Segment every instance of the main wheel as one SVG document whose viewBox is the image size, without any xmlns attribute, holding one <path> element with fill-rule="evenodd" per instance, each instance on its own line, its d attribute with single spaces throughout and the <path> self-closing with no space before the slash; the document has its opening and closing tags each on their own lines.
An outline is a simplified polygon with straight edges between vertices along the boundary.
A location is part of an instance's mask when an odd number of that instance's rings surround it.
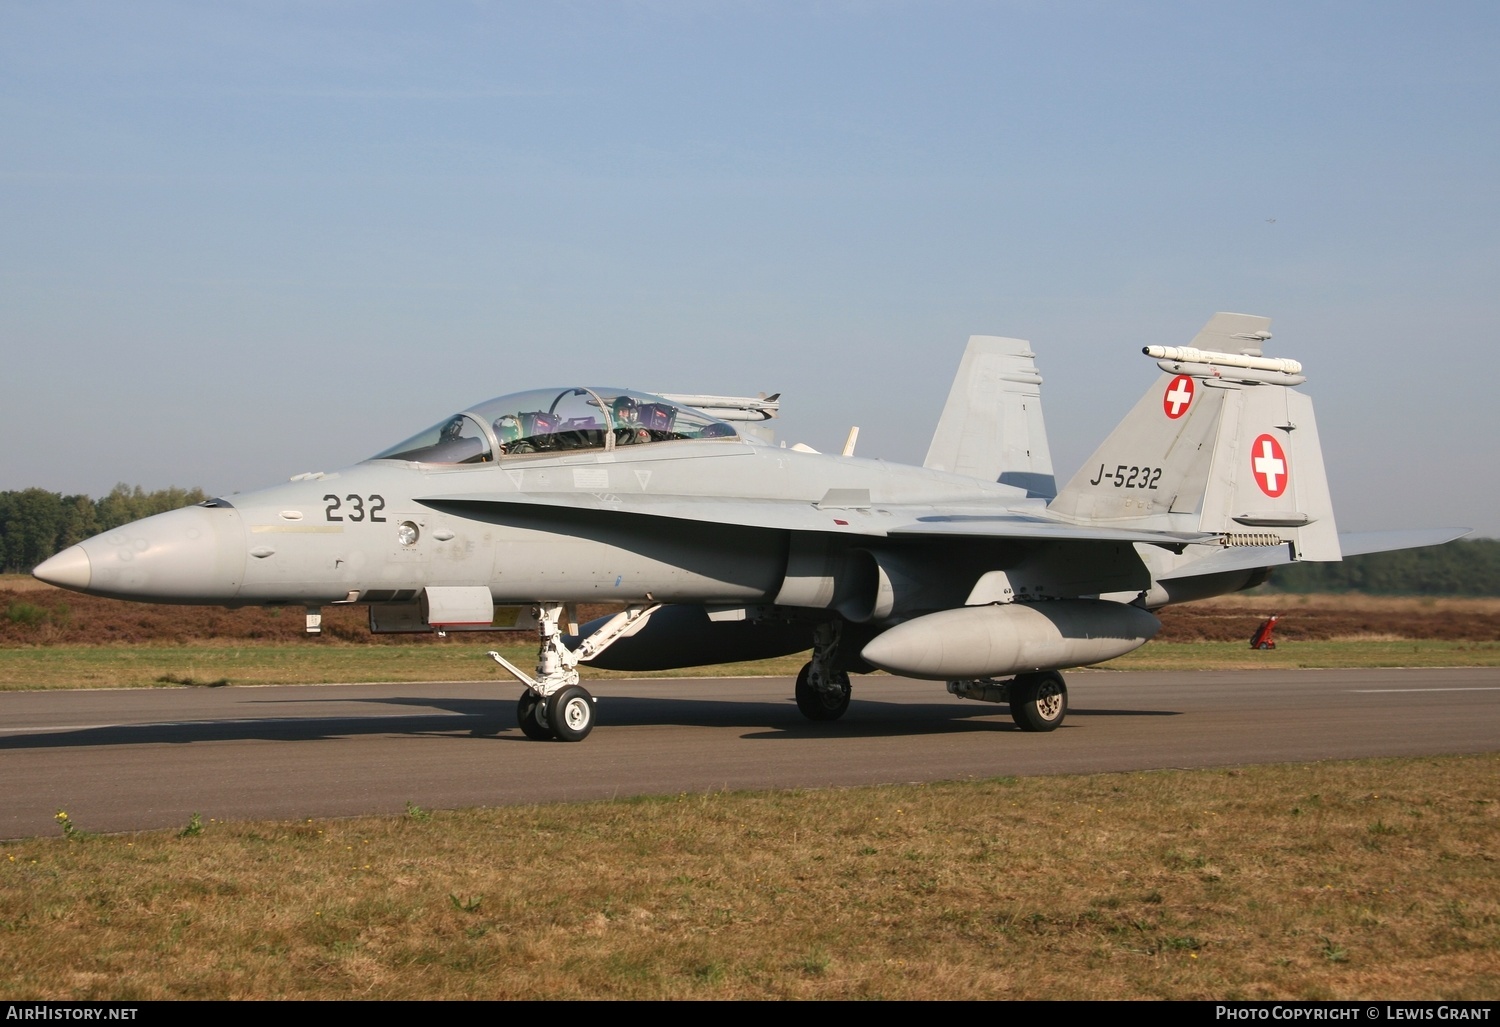
<svg viewBox="0 0 1500 1027">
<path fill-rule="evenodd" d="M 1055 730 L 1063 722 L 1067 709 L 1067 693 L 1063 677 L 1055 671 L 1018 675 L 1010 684 L 1011 696 L 1010 707 L 1013 720 L 1023 731 L 1042 732 Z"/>
<path fill-rule="evenodd" d="M 810 681 L 812 664 L 808 663 L 801 669 L 795 687 L 795 698 L 799 709 L 804 716 L 813 721 L 831 721 L 839 719 L 847 710 L 852 692 L 849 676 L 846 672 L 833 672 L 831 679 L 838 687 L 838 691 L 825 691 L 815 688 Z"/>
<path fill-rule="evenodd" d="M 581 741 L 591 732 L 594 722 L 594 699 L 582 686 L 574 685 L 563 688 L 548 698 L 546 706 L 548 722 L 558 740 L 572 742 Z"/>
<path fill-rule="evenodd" d="M 551 740 L 554 736 L 552 729 L 544 720 L 546 711 L 545 700 L 529 690 L 521 695 L 517 707 L 517 718 L 520 728 L 527 737 L 536 740 Z"/>
</svg>

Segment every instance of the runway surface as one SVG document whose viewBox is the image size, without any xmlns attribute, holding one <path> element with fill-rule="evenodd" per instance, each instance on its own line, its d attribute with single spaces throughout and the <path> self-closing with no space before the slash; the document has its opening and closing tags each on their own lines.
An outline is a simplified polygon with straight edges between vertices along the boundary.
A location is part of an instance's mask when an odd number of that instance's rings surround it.
<svg viewBox="0 0 1500 1027">
<path fill-rule="evenodd" d="M 84 830 L 107 832 L 180 827 L 190 818 L 280 819 L 402 812 L 407 802 L 436 809 L 712 790 L 831 786 L 1500 750 L 1500 668 L 1477 669 L 1069 674 L 1070 713 L 1059 731 L 1033 735 L 1014 729 L 1007 708 L 950 697 L 941 684 L 878 676 L 855 679 L 854 699 L 844 719 L 831 725 L 805 722 L 793 704 L 791 679 L 690 679 L 593 682 L 598 727 L 583 743 L 532 742 L 515 724 L 516 687 L 484 682 L 0 693 L 0 838 L 53 834 L 59 808 Z"/>
</svg>

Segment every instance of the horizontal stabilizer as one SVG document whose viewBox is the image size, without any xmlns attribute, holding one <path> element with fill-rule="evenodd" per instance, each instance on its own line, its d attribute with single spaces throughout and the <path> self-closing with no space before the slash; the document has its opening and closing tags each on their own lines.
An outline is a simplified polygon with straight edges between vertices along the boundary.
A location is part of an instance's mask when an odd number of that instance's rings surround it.
<svg viewBox="0 0 1500 1027">
<path fill-rule="evenodd" d="M 1190 347 L 1198 350 L 1240 354 L 1261 357 L 1264 342 L 1271 338 L 1270 325 L 1272 319 L 1262 316 L 1223 312 L 1214 315 L 1192 340 Z"/>
<path fill-rule="evenodd" d="M 1169 572 L 1158 574 L 1158 580 L 1166 581 L 1234 571 L 1272 568 L 1293 563 L 1292 551 L 1285 545 L 1266 547 L 1251 547 L 1223 549 L 1179 565 Z M 1420 529 L 1340 533 L 1338 541 L 1344 557 L 1363 555 L 1439 545 L 1467 535 L 1471 529 L 1461 528 Z"/>
<path fill-rule="evenodd" d="M 1451 527 L 1447 528 L 1413 529 L 1342 533 L 1338 536 L 1344 557 L 1419 548 L 1443 544 L 1468 535 L 1473 529 Z"/>
</svg>

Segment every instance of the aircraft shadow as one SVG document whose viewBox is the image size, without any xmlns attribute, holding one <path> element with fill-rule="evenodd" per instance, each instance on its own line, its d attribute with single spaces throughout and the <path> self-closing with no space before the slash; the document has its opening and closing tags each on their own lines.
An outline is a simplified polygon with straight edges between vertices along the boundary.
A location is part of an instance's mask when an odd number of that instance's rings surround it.
<svg viewBox="0 0 1500 1027">
<path fill-rule="evenodd" d="M 906 737 L 998 731 L 1021 733 L 1005 706 L 955 707 L 951 705 L 886 704 L 877 702 L 853 700 L 846 715 L 836 722 L 822 723 L 808 721 L 796 712 L 782 722 L 762 724 L 761 729 L 741 736 L 747 739 L 852 738 Z M 1068 710 L 1068 718 L 1096 716 L 1178 716 L 1182 714 L 1171 711 Z M 1067 731 L 1076 725 L 1066 721 L 1058 730 Z"/>
<path fill-rule="evenodd" d="M 460 714 L 439 714 L 403 716 L 302 718 L 276 718 L 106 726 L 65 731 L 40 730 L 32 734 L 15 734 L 0 738 L 0 751 L 118 745 L 176 744 L 252 740 L 285 741 L 289 742 L 331 740 L 341 737 L 387 735 L 493 735 L 508 730 L 521 734 L 515 725 L 513 711 L 497 712 L 491 716 Z"/>
<path fill-rule="evenodd" d="M 267 741 L 328 741 L 340 738 L 387 735 L 488 738 L 506 741 L 528 741 L 516 726 L 514 698 L 481 699 L 418 696 L 327 700 L 250 700 L 253 705 L 295 704 L 303 708 L 320 702 L 425 708 L 440 711 L 413 715 L 271 717 L 116 725 L 0 736 L 0 751 L 258 740 Z M 900 703 L 855 699 L 839 722 L 814 723 L 801 716 L 790 698 L 751 702 L 690 698 L 605 697 L 599 698 L 597 730 L 663 725 L 744 730 L 748 739 L 858 738 L 946 734 L 977 731 L 1018 731 L 1004 706 Z M 1180 716 L 1174 711 L 1074 709 L 1068 717 L 1123 716 Z"/>
<path fill-rule="evenodd" d="M 913 704 L 854 698 L 845 716 L 836 722 L 811 722 L 801 715 L 791 697 L 751 701 L 674 697 L 600 696 L 596 731 L 625 726 L 646 727 L 664 725 L 712 728 L 739 728 L 752 732 L 743 738 L 773 738 L 872 737 L 1018 729 L 1010 719 L 1008 707 L 1002 705 L 944 702 Z M 366 701 L 396 704 L 414 702 L 456 711 L 483 705 L 489 700 L 417 700 L 394 697 Z M 1070 709 L 1069 716 L 1180 716 L 1174 711 L 1115 710 Z M 513 727 L 513 701 L 501 700 L 507 704 L 507 726 Z"/>
</svg>

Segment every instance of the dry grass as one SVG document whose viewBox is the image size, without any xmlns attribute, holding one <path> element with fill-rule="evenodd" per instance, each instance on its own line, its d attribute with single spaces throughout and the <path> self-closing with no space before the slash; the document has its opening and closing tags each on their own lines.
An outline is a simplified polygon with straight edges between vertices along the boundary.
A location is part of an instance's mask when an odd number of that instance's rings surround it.
<svg viewBox="0 0 1500 1027">
<path fill-rule="evenodd" d="M 202 833 L 35 840 L 0 847 L 0 996 L 7 999 L 332 998 L 1494 998 L 1500 997 L 1500 755 L 993 781 L 837 791 L 690 795 L 627 802 L 539 806 L 327 822 L 206 824 Z"/>
<path fill-rule="evenodd" d="M 495 642 L 469 638 L 463 646 L 369 647 L 346 645 L 323 646 L 318 643 L 157 646 L 61 646 L 0 649 L 0 692 L 66 688 L 164 687 L 345 682 L 418 682 L 508 679 L 483 652 Z M 1500 666 L 1500 642 L 1458 642 L 1364 639 L 1283 643 L 1276 651 L 1252 651 L 1242 642 L 1157 642 L 1101 666 L 1106 670 L 1215 670 L 1319 668 Z M 775 659 L 651 673 L 601 671 L 584 665 L 584 679 L 696 676 L 795 676 L 807 657 L 803 654 Z M 535 646 L 501 646 L 502 654 L 526 668 L 535 662 Z"/>
<path fill-rule="evenodd" d="M 1500 598 L 1484 597 L 1413 597 L 1370 595 L 1355 593 L 1335 594 L 1291 594 L 1257 590 L 1200 600 L 1194 607 L 1231 611 L 1242 611 L 1261 616 L 1274 613 L 1327 610 L 1382 612 L 1403 615 L 1425 612 L 1440 615 L 1480 613 L 1490 616 L 1500 616 Z"/>
<path fill-rule="evenodd" d="M 0 590 L 15 592 L 34 592 L 53 589 L 53 587 L 34 578 L 29 575 L 13 574 L 0 574 Z"/>
<path fill-rule="evenodd" d="M 495 647 L 523 666 L 533 662 L 535 644 L 524 634 L 370 636 L 363 608 L 327 607 L 323 637 L 304 637 L 300 610 L 204 608 L 127 603 L 68 593 L 16 575 L 0 577 L 0 690 L 231 683 L 241 684 L 471 680 L 500 674 L 482 653 Z M 1161 635 L 1145 648 L 1107 665 L 1111 668 L 1141 670 L 1500 665 L 1500 599 L 1408 599 L 1383 597 L 1240 594 L 1163 610 Z M 665 675 L 795 675 L 806 657 L 667 671 Z M 1251 652 L 1246 642 L 1260 620 L 1271 613 L 1281 613 L 1275 652 Z M 588 678 L 621 676 L 588 668 Z"/>
<path fill-rule="evenodd" d="M 21 589 L 25 581 L 9 576 L 0 578 L 0 649 L 111 644 L 155 646 L 212 643 L 304 643 L 302 609 L 192 607 L 124 602 L 77 594 L 34 583 L 38 587 Z M 1468 641 L 1500 641 L 1500 599 L 1468 598 L 1435 599 L 1358 596 L 1293 596 L 1269 594 L 1239 594 L 1169 608 L 1161 613 L 1163 628 L 1158 641 L 1246 641 L 1264 616 L 1281 614 L 1277 638 L 1293 641 L 1372 637 Z M 474 648 L 474 637 L 460 633 L 441 639 L 431 635 L 370 635 L 366 607 L 334 606 L 324 608 L 324 634 L 311 642 L 320 647 L 352 645 L 392 648 Z M 524 638 L 504 633 L 479 636 L 486 646 L 522 642 Z M 610 611 L 607 606 L 582 607 L 584 620 Z"/>
<path fill-rule="evenodd" d="M 1163 627 L 1157 642 L 1216 641 L 1246 642 L 1255 629 L 1267 616 L 1280 615 L 1275 634 L 1279 641 L 1292 642 L 1368 639 L 1414 639 L 1452 641 L 1500 641 L 1500 598 L 1413 598 L 1352 595 L 1282 595 L 1266 593 L 1224 596 L 1162 610 Z"/>
</svg>

